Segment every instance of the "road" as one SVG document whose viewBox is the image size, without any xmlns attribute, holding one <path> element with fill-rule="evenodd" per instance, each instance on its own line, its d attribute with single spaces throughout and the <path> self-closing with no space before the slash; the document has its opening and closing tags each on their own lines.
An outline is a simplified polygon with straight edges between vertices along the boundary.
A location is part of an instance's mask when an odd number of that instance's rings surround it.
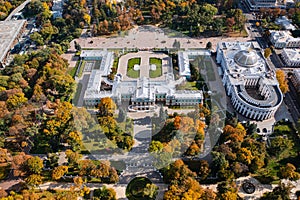
<svg viewBox="0 0 300 200">
<path fill-rule="evenodd" d="M 12 16 L 19 12 L 23 9 L 24 9 L 24 7 L 32 0 L 27 0 L 24 2 L 12 11 L 9 15 L 4 21 L 8 21 L 11 20 Z"/>
</svg>

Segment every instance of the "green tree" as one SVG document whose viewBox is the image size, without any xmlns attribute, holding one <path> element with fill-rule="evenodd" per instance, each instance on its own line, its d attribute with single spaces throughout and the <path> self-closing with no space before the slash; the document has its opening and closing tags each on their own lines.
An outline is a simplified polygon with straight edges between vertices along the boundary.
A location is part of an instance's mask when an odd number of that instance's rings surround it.
<svg viewBox="0 0 300 200">
<path fill-rule="evenodd" d="M 275 188 L 274 188 L 272 192 L 270 192 L 264 193 L 263 197 L 260 198 L 260 200 L 290 200 L 290 195 L 292 187 L 291 185 L 286 185 L 282 183 L 281 183 Z"/>
<path fill-rule="evenodd" d="M 156 184 L 151 183 L 151 184 L 149 183 L 147 184 L 146 185 L 146 186 L 143 191 L 143 196 L 146 197 L 151 198 L 149 199 L 154 199 L 156 196 L 158 192 L 158 186 L 154 185 Z"/>
<path fill-rule="evenodd" d="M 43 180 L 43 177 L 37 174 L 33 174 L 31 175 L 26 178 L 25 179 L 26 184 L 32 187 L 35 187 L 41 184 L 42 184 Z"/>
<path fill-rule="evenodd" d="M 106 188 L 106 186 L 101 187 L 103 188 L 95 189 L 94 192 L 94 200 L 117 200 L 116 195 L 116 193 L 114 189 L 110 188 Z"/>
<path fill-rule="evenodd" d="M 164 146 L 163 145 L 160 141 L 158 141 L 152 140 L 149 147 L 149 151 L 152 152 L 161 152 Z"/>
<path fill-rule="evenodd" d="M 43 168 L 43 163 L 42 159 L 37 156 L 29 158 L 26 162 L 26 164 L 30 172 L 31 173 L 36 174 L 40 174 Z"/>
<path fill-rule="evenodd" d="M 211 49 L 212 47 L 212 43 L 209 41 L 206 45 L 206 49 Z"/>
</svg>

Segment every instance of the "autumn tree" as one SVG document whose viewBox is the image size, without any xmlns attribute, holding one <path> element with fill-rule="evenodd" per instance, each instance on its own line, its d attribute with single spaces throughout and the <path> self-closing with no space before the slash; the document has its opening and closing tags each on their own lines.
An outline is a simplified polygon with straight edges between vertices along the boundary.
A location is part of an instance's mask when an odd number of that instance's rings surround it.
<svg viewBox="0 0 300 200">
<path fill-rule="evenodd" d="M 265 58 L 269 58 L 269 57 L 272 53 L 272 52 L 270 48 L 266 48 L 264 51 L 264 56 Z"/>
<path fill-rule="evenodd" d="M 99 116 L 102 117 L 112 117 L 114 114 L 116 107 L 116 106 L 112 99 L 108 97 L 104 97 L 106 98 L 102 98 L 98 106 L 99 112 Z"/>
<path fill-rule="evenodd" d="M 280 170 L 280 174 L 282 178 L 293 180 L 298 180 L 300 177 L 300 175 L 297 171 L 296 173 L 296 168 L 293 164 L 289 163 L 285 164 L 287 165 L 281 167 Z"/>
<path fill-rule="evenodd" d="M 27 155 L 23 152 L 22 152 L 17 155 L 13 156 L 12 162 L 11 164 L 11 168 L 12 166 L 14 176 L 23 176 L 25 175 L 27 171 L 25 165 L 26 167 L 26 161 L 30 158 L 32 157 L 29 155 Z"/>
<path fill-rule="evenodd" d="M 276 73 L 276 77 L 279 83 L 280 90 L 281 90 L 284 95 L 286 93 L 289 92 L 288 80 L 286 78 L 285 74 L 283 70 L 277 70 Z"/>
<path fill-rule="evenodd" d="M 54 169 L 52 172 L 52 179 L 55 180 L 59 180 L 64 174 L 68 172 L 68 167 L 66 166 L 59 166 L 55 168 Z"/>
<path fill-rule="evenodd" d="M 26 178 L 25 179 L 26 184 L 32 187 L 35 187 L 41 184 L 42 184 L 43 180 L 43 177 L 37 174 L 33 174 L 31 175 Z"/>
<path fill-rule="evenodd" d="M 200 163 L 198 174 L 199 177 L 201 177 L 201 180 L 205 180 L 209 174 L 210 172 L 210 170 L 208 162 L 205 160 L 200 160 L 200 161 L 199 165 Z"/>
</svg>

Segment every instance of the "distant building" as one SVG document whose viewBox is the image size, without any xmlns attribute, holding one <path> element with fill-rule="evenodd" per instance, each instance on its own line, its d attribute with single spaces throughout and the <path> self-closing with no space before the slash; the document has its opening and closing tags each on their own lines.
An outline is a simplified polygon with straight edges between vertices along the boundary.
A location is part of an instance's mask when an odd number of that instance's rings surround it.
<svg viewBox="0 0 300 200">
<path fill-rule="evenodd" d="M 9 54 L 11 49 L 18 43 L 18 40 L 21 36 L 23 32 L 26 25 L 26 20 L 14 20 L 10 21 L 0 21 L 0 68 L 4 68 L 7 63 L 5 62 L 8 60 L 6 60 Z"/>
<path fill-rule="evenodd" d="M 55 19 L 60 17 L 60 18 L 62 17 L 63 9 L 64 0 L 53 0 L 52 11 L 52 17 Z"/>
<path fill-rule="evenodd" d="M 266 63 L 258 45 L 256 42 L 247 42 L 243 43 L 239 42 L 222 42 L 217 44 L 217 62 L 221 65 L 223 77 L 222 76 L 222 81 L 228 95 L 231 99 L 231 102 L 236 111 L 248 118 L 256 120 L 263 120 L 271 118 L 275 113 L 282 102 L 283 96 L 280 90 L 278 82 L 276 78 L 275 73 Z"/>
<path fill-rule="evenodd" d="M 294 69 L 293 71 L 293 75 L 291 77 L 291 81 L 295 88 L 296 88 L 297 92 L 300 92 L 300 69 Z"/>
<path fill-rule="evenodd" d="M 176 90 L 176 85 L 182 83 L 185 79 L 184 77 L 176 81 L 174 79 L 173 70 L 169 70 L 162 80 L 152 80 L 151 78 L 141 77 L 136 79 L 124 80 L 123 81 L 122 74 L 117 74 L 114 81 L 109 81 L 106 76 L 110 73 L 113 62 L 113 52 L 94 50 L 83 50 L 80 56 L 85 62 L 89 62 L 89 60 L 99 60 L 98 64 L 92 69 L 86 90 L 84 96 L 84 104 L 87 106 L 96 106 L 101 100 L 101 98 L 110 97 L 120 106 L 124 101 L 129 103 L 129 111 L 144 110 L 150 110 L 154 108 L 156 103 L 159 102 L 169 106 L 176 106 L 197 105 L 203 102 L 203 93 L 199 90 Z M 101 85 L 111 86 L 111 90 L 101 90 Z"/>
<path fill-rule="evenodd" d="M 300 38 L 295 38 L 292 36 L 290 31 L 278 31 L 270 30 L 270 40 L 272 44 L 273 44 L 275 48 L 299 48 L 300 46 Z"/>
<path fill-rule="evenodd" d="M 285 64 L 289 67 L 300 67 L 300 50 L 298 49 L 283 49 L 282 54 L 281 52 L 281 56 Z"/>
<path fill-rule="evenodd" d="M 275 7 L 284 8 L 282 9 L 286 8 L 286 5 L 282 3 L 281 4 L 279 0 L 245 0 L 245 4 L 246 4 L 250 11 L 259 11 L 261 7 L 262 8 L 277 8 Z"/>
<path fill-rule="evenodd" d="M 285 30 L 296 30 L 296 28 L 290 21 L 286 16 L 282 16 L 278 17 L 275 21 L 275 24 L 279 25 Z"/>
</svg>

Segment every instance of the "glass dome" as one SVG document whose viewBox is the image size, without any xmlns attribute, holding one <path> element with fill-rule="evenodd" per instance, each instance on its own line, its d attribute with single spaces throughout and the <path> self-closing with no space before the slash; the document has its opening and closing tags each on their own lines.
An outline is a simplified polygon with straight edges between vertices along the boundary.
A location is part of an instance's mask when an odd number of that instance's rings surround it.
<svg viewBox="0 0 300 200">
<path fill-rule="evenodd" d="M 250 67 L 254 66 L 257 62 L 258 61 L 258 57 L 255 51 L 247 50 L 242 50 L 235 54 L 234 59 L 235 62 L 239 65 L 245 67 Z"/>
</svg>

